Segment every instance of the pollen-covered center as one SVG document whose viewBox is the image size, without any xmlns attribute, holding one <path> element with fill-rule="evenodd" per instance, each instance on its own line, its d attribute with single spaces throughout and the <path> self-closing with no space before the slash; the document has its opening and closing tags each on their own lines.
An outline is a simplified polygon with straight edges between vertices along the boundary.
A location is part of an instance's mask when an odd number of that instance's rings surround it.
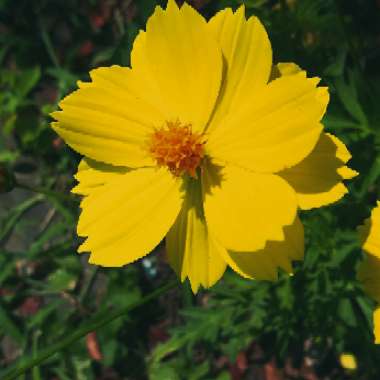
<svg viewBox="0 0 380 380">
<path fill-rule="evenodd" d="M 149 150 L 159 166 L 167 166 L 174 175 L 179 176 L 186 173 L 193 177 L 196 177 L 196 169 L 200 166 L 204 153 L 204 135 L 197 133 L 193 133 L 190 124 L 183 125 L 178 121 L 173 122 L 166 122 L 166 126 L 156 130 L 152 135 L 149 145 Z"/>
</svg>

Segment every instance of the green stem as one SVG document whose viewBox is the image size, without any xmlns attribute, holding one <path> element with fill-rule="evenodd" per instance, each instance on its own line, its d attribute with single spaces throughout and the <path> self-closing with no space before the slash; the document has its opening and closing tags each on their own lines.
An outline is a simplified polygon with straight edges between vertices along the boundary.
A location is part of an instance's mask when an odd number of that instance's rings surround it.
<svg viewBox="0 0 380 380">
<path fill-rule="evenodd" d="M 95 266 L 90 269 L 89 277 L 88 275 L 88 277 L 82 288 L 78 298 L 81 304 L 82 303 L 83 304 L 89 293 L 95 281 L 97 273 L 98 273 L 99 266 Z"/>
<path fill-rule="evenodd" d="M 72 196 L 57 192 L 45 189 L 24 184 L 18 183 L 18 181 L 15 185 L 15 187 L 21 188 L 29 191 L 44 195 L 51 198 L 52 197 L 56 199 L 60 199 L 62 201 L 66 201 L 73 202 L 77 200 Z"/>
<path fill-rule="evenodd" d="M 177 280 L 161 287 L 155 291 L 126 307 L 118 310 L 111 311 L 105 316 L 96 317 L 82 325 L 80 328 L 70 335 L 62 337 L 59 341 L 48 348 L 42 351 L 34 357 L 33 356 L 23 360 L 14 367 L 7 371 L 3 375 L 2 380 L 12 380 L 23 374 L 27 371 L 40 364 L 56 353 L 63 350 L 71 345 L 76 341 L 85 336 L 89 333 L 100 328 L 101 327 L 108 324 L 118 318 L 124 316 L 131 311 L 145 304 L 178 285 Z"/>
<path fill-rule="evenodd" d="M 59 68 L 60 66 L 57 56 L 52 45 L 50 37 L 46 30 L 46 29 L 41 16 L 39 16 L 39 23 L 41 35 L 42 40 L 46 49 L 47 53 L 55 67 Z"/>
<path fill-rule="evenodd" d="M 352 40 L 346 23 L 344 17 L 344 15 L 341 8 L 339 0 L 335 0 L 334 3 L 338 19 L 342 33 L 346 40 L 349 52 L 350 55 L 358 69 L 362 74 L 362 66 L 360 62 L 360 57 L 354 44 Z"/>
<path fill-rule="evenodd" d="M 191 308 L 189 307 L 193 306 L 194 300 L 194 296 L 189 281 L 185 281 L 183 284 L 182 289 L 183 299 L 183 303 L 186 308 Z"/>
</svg>

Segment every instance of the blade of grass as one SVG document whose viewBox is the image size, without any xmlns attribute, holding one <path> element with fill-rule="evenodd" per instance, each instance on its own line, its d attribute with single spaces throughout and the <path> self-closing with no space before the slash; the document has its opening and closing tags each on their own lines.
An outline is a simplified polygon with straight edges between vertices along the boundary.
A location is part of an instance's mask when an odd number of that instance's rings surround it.
<svg viewBox="0 0 380 380">
<path fill-rule="evenodd" d="M 19 220 L 24 214 L 24 213 L 37 204 L 43 201 L 43 195 L 37 195 L 28 199 L 14 207 L 5 218 L 0 221 L 1 232 L 0 233 L 0 244 L 3 242 L 16 225 Z"/>
<path fill-rule="evenodd" d="M 63 350 L 79 339 L 85 336 L 90 332 L 98 329 L 101 327 L 110 323 L 116 319 L 125 315 L 139 307 L 156 298 L 162 294 L 175 287 L 178 283 L 176 280 L 170 283 L 165 285 L 142 298 L 138 301 L 124 308 L 118 310 L 110 311 L 106 316 L 102 315 L 94 318 L 85 323 L 73 333 L 60 339 L 54 344 L 44 350 L 40 351 L 36 357 L 30 357 L 22 359 L 12 368 L 2 374 L 2 380 L 12 380 L 23 374 L 27 371 L 42 363 L 47 359 L 56 353 Z"/>
</svg>

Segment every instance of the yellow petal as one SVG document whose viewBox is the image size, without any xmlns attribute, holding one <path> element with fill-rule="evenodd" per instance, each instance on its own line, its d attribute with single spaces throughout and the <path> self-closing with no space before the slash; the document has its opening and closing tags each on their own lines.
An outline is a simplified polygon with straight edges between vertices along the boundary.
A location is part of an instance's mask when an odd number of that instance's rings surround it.
<svg viewBox="0 0 380 380">
<path fill-rule="evenodd" d="M 153 86 L 157 101 L 166 118 L 170 120 L 178 119 L 183 123 L 191 123 L 194 131 L 202 131 L 210 118 L 219 91 L 222 72 L 222 56 L 219 46 L 208 29 L 204 18 L 186 3 L 179 9 L 174 0 L 169 0 L 166 11 L 157 6 L 154 13 L 147 22 L 146 33 L 140 34 L 139 39 L 134 46 L 132 57 L 132 70 L 142 74 L 149 80 L 156 82 Z"/>
<path fill-rule="evenodd" d="M 270 42 L 264 27 L 256 17 L 251 17 L 246 21 L 244 6 L 241 6 L 235 13 L 229 8 L 221 11 L 211 18 L 208 24 L 209 29 L 214 35 L 221 47 L 225 64 L 225 69 L 222 86 L 212 123 L 208 128 L 209 131 L 218 126 L 220 119 L 230 110 L 234 110 L 240 107 L 246 102 L 250 102 L 254 96 L 259 93 L 260 89 L 267 84 L 271 70 L 272 60 L 272 52 Z"/>
<path fill-rule="evenodd" d="M 80 252 L 91 251 L 90 262 L 104 266 L 119 266 L 130 263 L 147 254 L 162 240 L 174 222 L 180 210 L 182 203 L 181 181 L 175 178 L 166 169 L 143 168 L 132 170 L 120 175 L 111 176 L 103 185 L 94 187 L 89 191 L 89 195 L 84 198 L 81 204 L 82 211 L 78 225 L 78 235 L 87 236 L 87 240 L 80 248 Z"/>
<path fill-rule="evenodd" d="M 263 248 L 268 240 L 280 241 L 284 240 L 283 226 L 292 224 L 296 216 L 297 204 L 296 196 L 293 190 L 283 179 L 276 175 L 266 174 L 257 174 L 231 165 L 219 170 L 214 166 L 209 165 L 204 171 L 203 178 L 205 215 L 210 230 L 218 241 L 227 249 L 235 251 L 255 251 Z"/>
<path fill-rule="evenodd" d="M 369 254 L 364 257 L 362 262 L 360 263 L 357 274 L 357 277 L 361 284 L 362 284 L 365 291 L 369 296 L 378 302 L 380 302 L 380 258 L 373 255 Z"/>
<path fill-rule="evenodd" d="M 226 256 L 224 257 L 229 266 L 242 276 L 248 278 L 260 280 L 276 280 L 278 276 L 278 269 L 280 268 L 288 273 L 292 273 L 292 269 L 291 260 L 302 260 L 304 253 L 304 235 L 303 226 L 298 217 L 297 217 L 292 225 L 284 228 L 285 241 L 268 241 L 263 249 L 253 252 L 241 252 L 225 251 Z"/>
<path fill-rule="evenodd" d="M 133 167 L 152 165 L 152 160 L 147 152 L 146 141 L 155 128 L 163 123 L 164 117 L 160 112 L 134 93 L 129 79 L 131 76 L 130 69 L 116 66 L 105 68 L 94 69 L 90 74 L 93 82 L 87 83 L 79 83 L 80 89 L 63 99 L 60 103 L 61 111 L 55 112 L 51 115 L 58 121 L 52 124 L 53 129 L 64 139 L 67 144 L 80 153 L 92 159 L 112 164 Z"/>
<path fill-rule="evenodd" d="M 166 249 L 169 262 L 182 281 L 189 278 L 193 292 L 196 293 L 200 285 L 207 289 L 215 284 L 222 276 L 226 268 L 226 264 L 222 257 L 222 252 L 226 250 L 218 244 L 209 233 L 205 221 L 203 212 L 202 197 L 200 186 L 195 181 L 191 181 L 187 188 L 187 194 L 181 211 L 175 223 L 167 235 L 166 240 Z"/>
<path fill-rule="evenodd" d="M 373 209 L 371 213 L 371 217 L 366 220 L 363 226 L 359 227 L 359 232 L 362 243 L 362 247 L 364 251 L 371 255 L 375 256 L 380 259 L 380 201 L 378 201 L 377 206 Z M 380 274 L 380 270 L 378 273 Z"/>
<path fill-rule="evenodd" d="M 379 307 L 374 311 L 373 316 L 374 330 L 375 340 L 375 344 L 380 344 L 380 307 Z"/>
<path fill-rule="evenodd" d="M 89 195 L 91 191 L 98 187 L 103 185 L 110 181 L 113 177 L 122 175 L 132 169 L 124 167 L 117 167 L 103 163 L 99 162 L 87 158 L 83 158 L 78 166 L 78 170 L 75 176 L 74 176 L 79 183 L 71 191 L 72 193 L 82 195 Z"/>
<path fill-rule="evenodd" d="M 351 178 L 358 173 L 343 165 L 349 160 L 351 156 L 343 143 L 336 137 L 330 134 L 322 133 L 318 142 L 313 151 L 302 161 L 296 165 L 279 173 L 279 175 L 283 178 L 293 187 L 297 194 L 299 207 L 302 209 L 309 209 L 326 205 L 335 202 L 344 196 L 348 190 L 342 182 L 342 180 Z"/>
<path fill-rule="evenodd" d="M 307 79 L 304 72 L 282 77 L 271 82 L 261 90 L 260 94 L 246 107 L 239 108 L 228 114 L 219 127 L 214 129 L 210 135 L 207 144 L 207 148 L 210 155 L 221 162 L 232 163 L 258 172 L 273 173 L 295 165 L 305 158 L 314 148 L 318 140 L 323 127 L 319 122 L 325 112 L 328 101 L 328 93 L 326 88 L 317 88 L 318 80 L 315 78 Z"/>
<path fill-rule="evenodd" d="M 276 65 L 281 75 L 281 76 L 297 74 L 303 70 L 296 64 L 291 62 L 281 62 Z"/>
<path fill-rule="evenodd" d="M 277 64 L 272 66 L 272 71 L 270 77 L 270 81 L 277 79 L 282 76 L 291 75 L 297 74 L 303 71 L 297 64 L 290 62 L 281 62 Z"/>
<path fill-rule="evenodd" d="M 141 30 L 136 37 L 134 41 L 131 53 L 131 64 L 132 68 L 129 83 L 134 93 L 135 93 L 149 104 L 154 105 L 155 108 L 159 109 L 164 116 L 164 120 L 169 120 L 173 117 L 172 110 L 161 92 L 156 79 L 153 74 L 147 55 L 146 38 L 146 32 Z"/>
<path fill-rule="evenodd" d="M 360 174 L 358 172 L 346 166 L 344 166 L 337 169 L 337 173 L 344 179 L 351 179 L 355 177 Z"/>
</svg>

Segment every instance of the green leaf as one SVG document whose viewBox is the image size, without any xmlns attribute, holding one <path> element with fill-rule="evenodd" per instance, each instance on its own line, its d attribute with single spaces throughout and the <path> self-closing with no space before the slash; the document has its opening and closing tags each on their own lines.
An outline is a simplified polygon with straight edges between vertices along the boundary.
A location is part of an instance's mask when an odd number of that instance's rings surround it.
<svg viewBox="0 0 380 380">
<path fill-rule="evenodd" d="M 22 98 L 24 97 L 30 92 L 40 79 L 41 75 L 41 71 L 39 66 L 36 66 L 36 67 L 28 69 L 24 69 L 21 73 L 19 77 L 17 79 L 16 90 L 18 95 Z"/>
<path fill-rule="evenodd" d="M 338 308 L 338 314 L 341 320 L 346 323 L 349 327 L 356 327 L 357 325 L 357 320 L 355 314 L 354 308 L 353 308 L 351 300 L 348 298 L 343 298 L 339 301 Z"/>
<path fill-rule="evenodd" d="M 48 323 L 47 319 L 49 318 L 51 314 L 57 310 L 57 309 L 63 302 L 60 298 L 59 300 L 55 300 L 53 301 L 49 304 L 38 310 L 37 313 L 30 317 L 27 322 L 27 327 L 29 330 L 37 326 L 41 326 L 41 327 L 45 324 L 43 323 Z"/>
<path fill-rule="evenodd" d="M 347 82 L 344 80 L 343 75 L 335 80 L 335 86 L 337 94 L 343 105 L 346 111 L 356 120 L 363 126 L 368 126 L 368 122 L 367 118 L 359 101 L 358 96 L 356 85 L 356 79 L 353 71 L 349 71 L 349 78 Z"/>
<path fill-rule="evenodd" d="M 376 157 L 368 171 L 365 176 L 361 187 L 359 191 L 359 196 L 362 198 L 369 189 L 380 177 L 380 157 Z"/>
<path fill-rule="evenodd" d="M 357 296 L 355 299 L 360 308 L 361 312 L 362 312 L 365 319 L 369 328 L 372 329 L 373 323 L 373 316 L 374 302 L 363 296 Z"/>
<path fill-rule="evenodd" d="M 175 369 L 168 365 L 163 366 L 156 364 L 150 368 L 149 375 L 149 379 L 152 380 L 180 380 L 182 379 L 179 375 Z"/>
<path fill-rule="evenodd" d="M 53 292 L 57 292 L 74 288 L 76 283 L 76 277 L 74 274 L 67 272 L 65 269 L 61 268 L 49 275 L 46 286 L 46 289 Z"/>
<path fill-rule="evenodd" d="M 8 313 L 8 312 L 4 307 L 4 306 L 0 304 L 0 330 L 2 334 L 8 335 L 14 339 L 19 345 L 23 345 L 25 338 L 18 325 Z"/>
<path fill-rule="evenodd" d="M 342 247 L 338 250 L 333 250 L 331 259 L 330 263 L 332 267 L 336 267 L 335 268 L 340 266 L 350 257 L 356 247 L 357 249 L 358 243 L 356 242 L 350 242 L 352 243 L 347 243 Z"/>
<path fill-rule="evenodd" d="M 152 356 L 152 365 L 159 362 L 160 361 L 165 357 L 181 348 L 187 342 L 189 338 L 188 336 L 179 336 L 177 337 L 173 337 L 168 341 L 164 343 L 158 345 L 155 349 Z"/>
<path fill-rule="evenodd" d="M 209 362 L 205 361 L 204 362 L 197 366 L 193 368 L 191 372 L 188 377 L 188 380 L 199 380 L 203 378 L 209 371 L 209 366 L 210 366 Z"/>
<path fill-rule="evenodd" d="M 63 221 L 53 223 L 44 230 L 35 240 L 31 245 L 29 251 L 29 256 L 34 256 L 41 252 L 46 244 L 50 242 L 54 238 L 59 238 L 64 235 L 64 234 L 68 229 L 67 223 Z"/>
<path fill-rule="evenodd" d="M 130 66 L 130 53 L 132 48 L 133 42 L 139 31 L 139 27 L 133 22 L 129 24 L 127 29 L 120 41 L 119 44 L 115 50 L 113 55 L 111 59 L 112 63 L 119 64 L 125 66 Z"/>
<path fill-rule="evenodd" d="M 66 95 L 69 90 L 75 87 L 75 85 L 78 79 L 78 76 L 73 74 L 73 73 L 68 70 L 61 68 L 55 67 L 53 68 L 48 68 L 46 71 L 49 75 L 55 78 L 58 82 L 58 87 L 60 91 L 61 96 Z"/>
<path fill-rule="evenodd" d="M 19 159 L 20 153 L 17 151 L 0 151 L 0 162 L 7 163 L 13 163 L 18 157 Z"/>
<path fill-rule="evenodd" d="M 323 119 L 323 123 L 326 127 L 327 128 L 334 131 L 337 130 L 345 130 L 343 129 L 352 130 L 362 130 L 363 128 L 361 124 L 357 122 L 339 115 L 336 115 L 326 114 L 324 118 Z"/>
<path fill-rule="evenodd" d="M 38 355 L 38 341 L 39 337 L 41 334 L 41 333 L 38 329 L 33 335 L 32 349 L 32 353 L 33 357 L 37 357 Z M 42 379 L 39 366 L 35 366 L 32 371 L 32 379 L 35 380 L 42 380 Z"/>
<path fill-rule="evenodd" d="M 344 47 L 338 52 L 338 54 L 333 62 L 324 69 L 324 75 L 327 76 L 339 77 L 343 75 L 347 56 L 347 49 L 348 48 Z"/>
<path fill-rule="evenodd" d="M 227 371 L 223 371 L 223 372 L 219 374 L 217 378 L 214 380 L 229 380 L 231 379 L 231 375 Z"/>
<path fill-rule="evenodd" d="M 2 285 L 5 280 L 12 275 L 15 269 L 15 264 L 13 260 L 8 260 L 5 262 L 4 263 L 5 260 L 1 262 L 0 281 L 0 285 Z M 5 255 L 10 253 L 6 252 L 1 252 L 1 249 L 0 251 L 0 255 Z"/>
<path fill-rule="evenodd" d="M 9 136 L 12 132 L 16 124 L 17 118 L 17 113 L 13 113 L 6 119 L 3 125 L 3 132 L 5 136 Z"/>
</svg>

